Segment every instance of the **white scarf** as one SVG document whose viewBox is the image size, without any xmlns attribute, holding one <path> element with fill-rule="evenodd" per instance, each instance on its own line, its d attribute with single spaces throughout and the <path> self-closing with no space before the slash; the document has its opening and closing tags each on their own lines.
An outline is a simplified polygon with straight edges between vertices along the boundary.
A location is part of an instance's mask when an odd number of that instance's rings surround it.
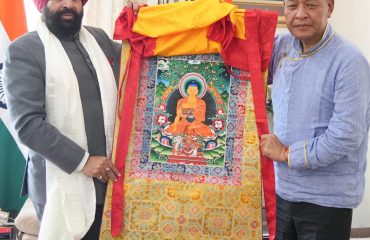
<svg viewBox="0 0 370 240">
<path fill-rule="evenodd" d="M 57 239 L 70 240 L 81 239 L 87 232 L 94 221 L 96 201 L 95 190 L 93 179 L 80 172 L 75 172 L 68 174 L 49 161 L 46 161 L 46 179 L 47 199 L 40 230 L 39 239 L 44 240 Z M 37 28 L 38 33 L 44 46 L 46 67 L 45 80 L 45 96 L 46 120 L 54 126 L 63 134 L 76 143 L 86 151 L 88 151 L 83 113 L 78 81 L 70 61 L 60 41 L 48 29 L 44 22 L 40 21 Z M 113 72 L 107 58 L 92 35 L 82 26 L 79 35 L 80 41 L 88 53 L 96 70 L 100 89 L 104 120 L 106 139 L 107 156 L 110 157 L 112 148 L 117 89 Z"/>
</svg>

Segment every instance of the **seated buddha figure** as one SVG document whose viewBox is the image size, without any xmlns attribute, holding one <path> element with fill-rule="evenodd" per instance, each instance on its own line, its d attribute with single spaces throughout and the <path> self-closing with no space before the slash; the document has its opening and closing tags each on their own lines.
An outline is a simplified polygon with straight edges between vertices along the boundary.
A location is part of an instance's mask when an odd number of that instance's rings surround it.
<svg viewBox="0 0 370 240">
<path fill-rule="evenodd" d="M 182 134 L 194 136 L 207 137 L 213 137 L 216 135 L 209 126 L 203 123 L 205 119 L 206 111 L 206 105 L 205 101 L 198 97 L 199 90 L 197 83 L 190 83 L 186 90 L 187 96 L 177 101 L 176 116 L 174 122 L 164 131 L 168 134 L 177 135 Z"/>
</svg>

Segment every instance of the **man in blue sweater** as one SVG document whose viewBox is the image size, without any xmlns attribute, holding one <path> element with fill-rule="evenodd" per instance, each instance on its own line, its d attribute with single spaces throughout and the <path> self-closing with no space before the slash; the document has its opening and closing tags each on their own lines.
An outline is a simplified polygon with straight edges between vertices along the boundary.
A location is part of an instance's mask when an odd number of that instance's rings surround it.
<svg viewBox="0 0 370 240">
<path fill-rule="evenodd" d="M 273 82 L 272 95 L 274 111 L 274 134 L 263 135 L 261 139 L 261 150 L 265 156 L 275 161 L 277 204 L 277 239 L 289 240 L 298 239 L 336 240 L 349 239 L 352 219 L 352 211 L 362 200 L 365 184 L 366 159 L 370 119 L 370 68 L 366 59 L 358 49 L 335 32 L 328 22 L 334 8 L 334 0 L 284 0 L 286 21 L 290 33 L 279 35 L 276 39 L 268 79 Z"/>
</svg>

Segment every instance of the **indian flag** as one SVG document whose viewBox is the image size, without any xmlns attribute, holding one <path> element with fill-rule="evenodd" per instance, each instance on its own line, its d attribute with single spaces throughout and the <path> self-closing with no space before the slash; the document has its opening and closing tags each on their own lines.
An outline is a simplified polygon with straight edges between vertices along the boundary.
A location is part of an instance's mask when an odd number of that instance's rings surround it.
<svg viewBox="0 0 370 240">
<path fill-rule="evenodd" d="M 10 125 L 10 120 L 7 114 L 7 108 L 4 93 L 4 86 L 3 82 L 4 78 L 3 74 L 4 68 L 5 52 L 11 41 L 27 31 L 25 14 L 23 0 L 14 0 L 10 1 L 0 1 L 0 208 L 7 211 L 14 210 L 19 210 L 22 206 L 25 200 L 25 198 L 20 197 L 20 194 L 25 163 L 24 153 L 26 154 L 25 148 L 16 142 L 14 133 Z"/>
</svg>

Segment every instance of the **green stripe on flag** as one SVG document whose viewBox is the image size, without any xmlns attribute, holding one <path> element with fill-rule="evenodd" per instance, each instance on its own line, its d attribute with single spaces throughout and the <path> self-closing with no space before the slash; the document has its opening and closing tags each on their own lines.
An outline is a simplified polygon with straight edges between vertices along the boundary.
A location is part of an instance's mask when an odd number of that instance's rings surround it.
<svg viewBox="0 0 370 240">
<path fill-rule="evenodd" d="M 25 160 L 23 156 L 16 143 L 3 122 L 0 119 L 0 208 L 6 211 L 15 210 L 20 210 L 26 198 L 20 196 L 21 189 L 25 164 Z"/>
</svg>

